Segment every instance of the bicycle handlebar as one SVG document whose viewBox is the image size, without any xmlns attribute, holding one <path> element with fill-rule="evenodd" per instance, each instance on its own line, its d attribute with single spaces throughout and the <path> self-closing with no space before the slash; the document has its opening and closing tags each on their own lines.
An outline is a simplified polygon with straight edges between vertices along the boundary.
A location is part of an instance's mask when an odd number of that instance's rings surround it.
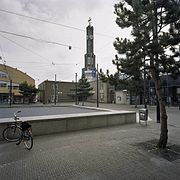
<svg viewBox="0 0 180 180">
<path fill-rule="evenodd" d="M 18 119 L 17 114 L 21 112 L 22 111 L 16 111 L 14 114 L 14 120 L 18 120 L 19 118 Z"/>
</svg>

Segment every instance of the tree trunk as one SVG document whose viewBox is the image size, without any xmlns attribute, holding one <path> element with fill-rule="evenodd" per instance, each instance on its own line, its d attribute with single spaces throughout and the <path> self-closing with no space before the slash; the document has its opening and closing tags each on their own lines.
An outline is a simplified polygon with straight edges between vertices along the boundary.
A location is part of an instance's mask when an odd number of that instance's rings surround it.
<svg viewBox="0 0 180 180">
<path fill-rule="evenodd" d="M 167 119 L 167 117 L 168 119 L 165 106 L 165 100 L 163 92 L 161 91 L 161 87 L 160 80 L 159 76 L 158 76 L 156 71 L 155 68 L 152 68 L 151 71 L 152 77 L 154 81 L 155 84 L 156 94 L 159 101 L 160 111 L 160 118 L 161 128 L 161 132 L 159 141 L 157 145 L 158 148 L 166 148 L 168 137 Z"/>
<path fill-rule="evenodd" d="M 161 115 L 160 119 L 161 125 L 161 132 L 159 141 L 157 145 L 158 148 L 166 148 L 168 137 L 167 121 L 167 117 L 166 112 L 165 105 L 161 105 L 161 102 L 160 105 L 160 109 Z"/>
</svg>

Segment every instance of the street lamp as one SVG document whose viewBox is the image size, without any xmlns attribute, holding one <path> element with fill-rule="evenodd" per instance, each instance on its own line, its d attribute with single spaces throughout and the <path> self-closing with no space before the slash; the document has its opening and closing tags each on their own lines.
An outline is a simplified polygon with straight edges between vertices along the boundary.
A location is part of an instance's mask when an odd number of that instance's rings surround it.
<svg viewBox="0 0 180 180">
<path fill-rule="evenodd" d="M 75 105 L 79 104 L 77 102 L 77 73 L 75 73 Z"/>
<path fill-rule="evenodd" d="M 145 57 L 144 60 L 144 108 L 147 108 L 146 97 L 147 99 L 146 94 L 146 75 L 145 62 Z"/>
<path fill-rule="evenodd" d="M 99 106 L 99 84 L 98 77 L 99 79 L 98 74 L 98 63 L 97 65 L 97 71 L 96 69 L 97 73 L 97 76 L 96 74 L 97 80 L 97 109 Z"/>
<path fill-rule="evenodd" d="M 10 78 L 10 84 L 9 89 L 10 87 L 9 92 L 9 99 L 10 101 L 9 102 L 10 108 L 12 104 L 12 80 Z"/>
<path fill-rule="evenodd" d="M 166 82 L 167 88 L 166 86 L 167 90 L 166 93 L 167 91 L 167 102 L 168 108 L 170 104 L 169 99 L 169 91 L 168 87 L 169 89 L 168 85 L 169 87 L 168 83 L 168 79 L 169 81 L 168 76 L 168 72 L 166 78 Z"/>
<path fill-rule="evenodd" d="M 57 96 L 56 98 L 57 94 L 56 96 L 57 92 L 56 85 L 56 75 L 55 73 L 55 77 L 54 90 L 54 102 L 55 106 L 56 104 Z"/>
</svg>

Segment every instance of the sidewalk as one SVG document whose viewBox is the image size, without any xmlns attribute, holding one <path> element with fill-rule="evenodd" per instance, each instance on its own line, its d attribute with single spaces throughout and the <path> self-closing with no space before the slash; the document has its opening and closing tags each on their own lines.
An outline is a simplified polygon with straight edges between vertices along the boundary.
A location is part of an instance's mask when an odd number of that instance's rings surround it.
<svg viewBox="0 0 180 180">
<path fill-rule="evenodd" d="M 160 125 L 152 121 L 149 122 L 147 127 L 142 125 L 136 124 L 126 125 L 107 128 L 99 128 L 91 130 L 87 130 L 68 133 L 64 133 L 44 136 L 34 137 L 34 146 L 31 151 L 25 150 L 22 143 L 18 148 L 14 143 L 1 142 L 0 147 L 0 172 L 2 180 L 7 180 L 11 179 L 20 180 L 82 180 L 141 180 L 151 179 L 156 180 L 178 180 L 180 175 L 180 160 L 178 154 L 172 155 L 174 153 L 166 154 L 171 156 L 169 160 L 166 156 L 162 157 L 160 152 L 156 151 L 155 147 L 152 145 L 153 141 L 159 139 Z M 180 130 L 174 127 L 169 127 L 169 147 L 175 147 L 172 145 L 180 145 L 180 137 L 174 132 Z"/>
</svg>

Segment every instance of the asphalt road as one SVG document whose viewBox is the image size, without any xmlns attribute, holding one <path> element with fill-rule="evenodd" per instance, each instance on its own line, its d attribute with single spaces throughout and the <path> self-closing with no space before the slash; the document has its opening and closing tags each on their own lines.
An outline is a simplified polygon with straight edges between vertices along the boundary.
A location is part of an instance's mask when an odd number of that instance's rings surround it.
<svg viewBox="0 0 180 180">
<path fill-rule="evenodd" d="M 0 118 L 9 118 L 13 117 L 14 112 L 21 110 L 20 111 L 22 112 L 17 115 L 20 117 L 38 116 L 52 115 L 65 114 L 83 113 L 97 112 L 99 110 L 88 109 L 77 107 L 69 106 L 47 107 L 30 107 L 24 106 L 26 107 L 21 106 L 23 107 L 4 108 L 6 107 L 0 108 Z"/>
</svg>

